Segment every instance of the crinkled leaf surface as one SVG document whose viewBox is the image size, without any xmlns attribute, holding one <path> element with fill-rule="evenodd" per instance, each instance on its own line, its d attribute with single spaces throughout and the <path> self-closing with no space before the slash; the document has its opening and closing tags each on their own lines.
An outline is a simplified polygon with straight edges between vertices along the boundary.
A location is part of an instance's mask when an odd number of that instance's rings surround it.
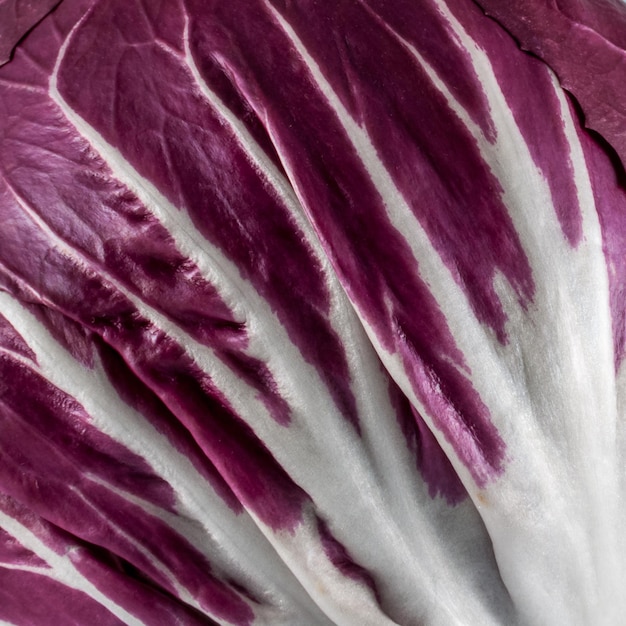
<svg viewBox="0 0 626 626">
<path fill-rule="evenodd" d="M 469 0 L 340 0 L 333 2 L 270 0 L 65 0 L 26 37 L 0 75 L 0 621 L 15 625 L 63 624 L 402 625 L 617 624 L 624 613 L 625 548 L 622 536 L 624 481 L 621 365 L 625 350 L 623 293 L 626 199 L 619 162 L 621 126 L 619 68 L 593 78 L 570 60 L 567 67 L 583 90 L 565 93 L 558 62 L 525 54 L 508 31 Z M 607 2 L 569 3 L 564 13 L 598 35 L 588 43 L 598 62 L 622 51 L 624 8 Z M 585 130 L 584 117 L 601 105 L 615 110 L 603 140 Z M 523 22 L 538 2 L 517 3 L 501 11 L 504 26 Z M 537 51 L 557 49 L 544 29 L 533 30 Z"/>
</svg>

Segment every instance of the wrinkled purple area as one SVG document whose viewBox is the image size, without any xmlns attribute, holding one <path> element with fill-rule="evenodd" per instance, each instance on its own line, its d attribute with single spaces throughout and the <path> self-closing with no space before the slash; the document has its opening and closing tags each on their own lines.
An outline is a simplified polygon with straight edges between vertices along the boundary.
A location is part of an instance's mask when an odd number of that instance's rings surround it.
<svg viewBox="0 0 626 626">
<path fill-rule="evenodd" d="M 551 192 L 553 204 L 564 234 L 572 247 L 578 243 L 582 235 L 582 220 L 569 153 L 569 147 L 562 121 L 559 104 L 549 69 L 541 62 L 529 55 L 520 55 L 515 41 L 505 32 L 490 20 L 485 20 L 483 12 L 472 3 L 456 0 L 448 3 L 451 9 L 468 33 L 487 54 L 501 90 L 520 130 L 534 162 L 543 173 Z"/>
<path fill-rule="evenodd" d="M 253 615 L 244 600 L 223 582 L 213 576 L 205 558 L 183 538 L 158 519 L 114 492 L 108 486 L 124 490 L 175 514 L 164 495 L 170 499 L 169 486 L 148 473 L 144 463 L 92 427 L 88 427 L 73 400 L 55 390 L 43 379 L 5 357 L 0 357 L 0 379 L 13 381 L 12 389 L 4 389 L 0 398 L 0 488 L 4 494 L 9 494 L 55 525 L 90 543 L 100 546 L 131 563 L 160 587 L 178 595 L 167 576 L 144 554 L 143 549 L 161 561 L 205 608 L 234 623 L 249 623 Z M 92 478 L 105 482 L 107 486 L 94 483 Z M 27 397 L 20 391 L 25 388 L 31 390 Z M 95 445 L 89 446 L 90 440 L 95 440 Z"/>
<path fill-rule="evenodd" d="M 25 95 L 18 89 L 5 89 L 2 100 L 8 113 L 7 119 L 0 121 L 1 139 L 0 168 L 10 189 L 6 191 L 6 202 L 21 201 L 40 217 L 67 245 L 83 254 L 180 326 L 193 337 L 217 350 L 220 355 L 247 383 L 256 388 L 270 411 L 281 424 L 289 422 L 289 408 L 278 392 L 273 376 L 264 363 L 245 354 L 247 346 L 246 323 L 236 318 L 216 291 L 202 276 L 197 266 L 178 252 L 170 234 L 146 209 L 129 190 L 113 179 L 109 170 L 76 133 L 43 92 Z M 65 346 L 75 348 L 79 342 L 59 337 Z M 89 359 L 72 351 L 82 362 L 89 363 Z M 22 112 L 27 104 L 28 114 Z"/>
<path fill-rule="evenodd" d="M 460 372 L 466 366 L 429 288 L 420 278 L 413 255 L 404 237 L 391 224 L 378 192 L 325 100 L 311 83 L 308 74 L 300 61 L 281 52 L 290 45 L 265 8 L 255 3 L 246 3 L 247 26 L 240 25 L 237 15 L 245 9 L 238 4 L 190 3 L 190 14 L 201 20 L 207 36 L 213 42 L 214 56 L 220 56 L 236 76 L 241 89 L 273 128 L 281 156 L 288 163 L 311 218 L 351 299 L 355 301 L 387 350 L 400 353 L 414 388 L 440 430 L 444 433 L 480 484 L 499 471 L 504 457 L 503 443 L 489 419 L 488 411 L 466 377 Z M 243 53 L 253 47 L 257 52 L 252 56 Z M 264 33 L 262 40 L 254 36 L 257 30 Z"/>
<path fill-rule="evenodd" d="M 49 548 L 58 554 L 63 554 L 67 547 L 67 539 L 69 535 L 35 513 L 23 504 L 9 495 L 0 492 L 0 512 L 13 518 L 35 535 L 41 541 Z"/>
<path fill-rule="evenodd" d="M 92 486 L 89 490 L 88 500 L 91 506 L 102 514 L 102 518 L 111 529 L 109 537 L 104 537 L 105 541 L 94 541 L 88 538 L 93 543 L 97 543 L 121 556 L 132 563 L 173 595 L 179 595 L 167 579 L 159 581 L 162 576 L 153 566 L 142 563 L 137 554 L 126 554 L 117 548 L 123 545 L 123 535 L 116 533 L 116 527 L 131 536 L 135 542 L 161 562 L 175 575 L 177 580 L 201 606 L 215 616 L 236 624 L 246 625 L 251 623 L 254 617 L 253 611 L 234 589 L 214 575 L 206 558 L 186 540 L 164 523 L 144 512 L 137 506 L 119 499 L 113 503 L 109 490 L 100 486 Z"/>
<path fill-rule="evenodd" d="M 286 208 L 260 175 L 223 121 L 199 93 L 183 59 L 164 50 L 143 25 L 141 3 L 125 3 L 113 22 L 108 12 L 117 10 L 115 3 L 99 7 L 75 34 L 59 76 L 60 90 L 71 106 L 117 148 L 138 172 L 153 183 L 170 201 L 188 212 L 198 230 L 234 262 L 241 273 L 269 303 L 306 360 L 315 365 L 345 417 L 357 425 L 356 405 L 350 387 L 346 358 L 339 339 L 328 321 L 329 297 L 319 264 Z M 99 62 L 104 53 L 110 61 L 105 64 Z M 211 65 L 201 60 L 202 69 Z"/>
<path fill-rule="evenodd" d="M 36 363 L 36 356 L 21 336 L 8 321 L 0 314 L 0 348 L 14 352 Z"/>
<path fill-rule="evenodd" d="M 18 88 L 34 89 L 47 89 L 49 76 L 53 69 L 57 52 L 60 48 L 64 39 L 72 29 L 90 9 L 96 0 L 60 0 L 55 10 L 51 12 L 34 28 L 28 34 L 16 49 L 12 62 L 2 66 L 1 77 L 3 83 L 7 84 L 11 83 Z"/>
<path fill-rule="evenodd" d="M 563 87 L 573 94 L 584 112 L 585 125 L 599 133 L 616 151 L 622 162 L 626 163 L 626 84 L 624 77 L 626 55 L 623 49 L 623 35 L 616 35 L 626 18 L 626 7 L 610 0 L 582 3 L 573 1 L 547 4 L 538 0 L 514 0 L 504 3 L 492 0 L 477 0 L 477 4 L 509 31 L 518 41 L 523 50 L 530 51 L 544 61 L 557 75 Z"/>
<path fill-rule="evenodd" d="M 555 7 L 571 20 L 595 31 L 600 35 L 622 49 L 626 48 L 626 12 L 622 0 L 554 0 Z"/>
<path fill-rule="evenodd" d="M 11 226 L 0 231 L 0 265 L 15 278 L 11 281 L 0 275 L 0 283 L 24 299 L 23 285 L 28 285 L 66 316 L 82 324 L 112 346 L 146 385 L 150 387 L 191 433 L 196 441 L 244 505 L 250 508 L 269 525 L 278 528 L 291 528 L 300 521 L 302 504 L 307 496 L 296 486 L 253 431 L 232 409 L 210 379 L 191 360 L 182 347 L 142 317 L 132 304 L 98 273 L 51 247 L 49 239 L 15 207 L 2 204 L 0 211 Z M 27 244 L 30 252 L 28 256 L 18 253 Z"/>
<path fill-rule="evenodd" d="M 96 340 L 99 358 L 111 382 L 122 399 L 149 420 L 154 427 L 167 438 L 168 442 L 187 458 L 233 511 L 242 512 L 242 505 L 216 468 L 206 456 L 191 434 L 152 390 L 136 376 L 120 355 L 102 340 Z"/>
<path fill-rule="evenodd" d="M 183 538 L 162 522 L 104 486 L 93 482 L 92 477 L 114 487 L 123 489 L 174 513 L 169 504 L 156 490 L 170 487 L 150 475 L 128 452 L 116 450 L 119 446 L 106 442 L 106 447 L 113 448 L 114 455 L 102 445 L 87 446 L 95 434 L 88 432 L 81 419 L 74 432 L 67 432 L 63 422 L 74 419 L 77 409 L 70 398 L 64 398 L 43 379 L 27 373 L 22 365 L 11 366 L 10 360 L 0 357 L 0 377 L 14 382 L 16 392 L 4 391 L 0 400 L 0 455 L 3 470 L 0 475 L 2 489 L 60 527 L 85 540 L 103 547 L 132 563 L 162 587 L 174 593 L 171 583 L 134 545 L 140 545 L 165 564 L 200 603 L 215 614 L 235 623 L 247 623 L 253 617 L 246 603 L 224 583 L 212 575 L 210 566 L 204 557 Z M 19 389 L 32 389 L 25 400 Z M 106 438 L 95 430 L 98 440 Z M 21 445 L 22 441 L 29 441 L 28 447 Z"/>
<path fill-rule="evenodd" d="M 0 67 L 10 60 L 13 49 L 26 33 L 59 4 L 60 0 L 0 0 Z"/>
<path fill-rule="evenodd" d="M 77 401 L 51 385 L 46 379 L 5 355 L 0 355 L 0 371 L 2 381 L 12 381 L 0 385 L 0 428 L 2 433 L 0 448 L 5 464 L 6 478 L 30 490 L 34 502 L 42 497 L 41 490 L 48 481 L 51 489 L 80 489 L 89 473 L 101 477 L 112 485 L 167 509 L 173 508 L 174 496 L 169 485 L 154 475 L 144 461 L 91 424 L 91 419 Z M 60 512 L 65 506 L 57 506 L 57 497 L 42 499 Z M 8 468 L 13 468 L 14 474 L 9 475 Z M 23 393 L 24 388 L 30 390 L 27 395 Z M 23 445 L 24 440 L 30 442 L 27 447 Z M 67 501 L 68 511 L 73 509 Z"/>
</svg>

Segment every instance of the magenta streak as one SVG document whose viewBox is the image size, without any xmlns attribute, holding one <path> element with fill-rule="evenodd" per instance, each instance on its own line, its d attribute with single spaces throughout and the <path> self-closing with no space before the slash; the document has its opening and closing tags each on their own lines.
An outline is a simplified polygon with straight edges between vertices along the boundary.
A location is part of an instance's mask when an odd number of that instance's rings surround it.
<svg viewBox="0 0 626 626">
<path fill-rule="evenodd" d="M 356 405 L 350 386 L 350 375 L 343 347 L 328 318 L 330 302 L 320 265 L 289 212 L 253 165 L 233 134 L 200 94 L 182 60 L 165 52 L 157 45 L 128 46 L 109 14 L 116 11 L 120 20 L 141 23 L 135 16 L 139 6 L 126 1 L 103 4 L 76 33 L 60 71 L 59 89 L 71 106 L 113 145 L 117 147 L 142 176 L 150 180 L 172 203 L 185 209 L 200 232 L 234 262 L 242 274 L 268 302 L 305 359 L 316 367 L 342 413 L 356 426 L 358 422 Z M 203 71 L 212 65 L 193 50 Z M 103 53 L 111 60 L 106 64 L 99 63 Z M 199 40 L 191 23 L 192 42 Z M 215 77 L 210 72 L 206 79 L 215 83 Z M 149 74 L 143 70 L 147 65 L 154 69 Z"/>
<path fill-rule="evenodd" d="M 430 412 L 437 426 L 454 447 L 479 484 L 501 470 L 504 457 L 503 443 L 489 418 L 488 410 L 461 370 L 466 367 L 442 314 L 428 287 L 420 278 L 413 255 L 402 235 L 391 224 L 379 195 L 328 105 L 311 83 L 308 74 L 291 51 L 290 44 L 264 9 L 247 2 L 245 8 L 250 18 L 264 33 L 263 39 L 250 39 L 245 29 L 240 27 L 237 16 L 244 8 L 232 1 L 228 6 L 209 2 L 198 16 L 214 43 L 214 55 L 222 57 L 236 75 L 239 85 L 263 111 L 272 127 L 283 159 L 288 163 L 310 215 L 346 290 L 374 330 L 386 350 L 400 353 L 415 391 Z M 256 54 L 244 59 L 236 55 L 228 57 L 232 50 L 254 49 Z M 280 57 L 271 52 L 281 50 Z"/>
<path fill-rule="evenodd" d="M 2 469 L 0 473 L 0 490 L 30 507 L 35 512 L 61 528 L 84 540 L 104 546 L 136 565 L 161 586 L 172 591 L 169 581 L 154 567 L 149 560 L 109 523 L 110 518 L 99 514 L 86 504 L 80 496 L 80 492 L 84 487 L 90 491 L 98 488 L 85 477 L 83 468 L 72 457 L 71 443 L 51 444 L 46 441 L 45 435 L 34 430 L 27 422 L 30 415 L 20 416 L 7 405 L 6 398 L 2 398 L 0 406 L 0 457 Z M 126 517 L 127 522 L 132 520 L 132 529 L 142 526 L 141 511 L 133 511 L 134 517 Z M 124 502 L 110 492 L 110 504 L 113 510 L 124 509 Z M 124 466 L 124 459 L 119 459 L 120 466 L 132 475 L 132 468 Z M 142 481 L 140 476 L 135 481 L 134 488 L 141 487 Z M 27 450 L 16 442 L 29 441 Z M 114 479 L 103 473 L 104 477 L 114 484 Z M 86 468 L 94 475 L 93 468 Z"/>
<path fill-rule="evenodd" d="M 325 554 L 338 571 L 348 578 L 354 580 L 363 585 L 370 590 L 381 610 L 384 614 L 380 605 L 380 597 L 373 577 L 369 571 L 360 565 L 354 562 L 347 550 L 334 536 L 325 522 L 321 519 L 317 517 L 317 529 L 320 537 L 320 541 Z"/>
</svg>

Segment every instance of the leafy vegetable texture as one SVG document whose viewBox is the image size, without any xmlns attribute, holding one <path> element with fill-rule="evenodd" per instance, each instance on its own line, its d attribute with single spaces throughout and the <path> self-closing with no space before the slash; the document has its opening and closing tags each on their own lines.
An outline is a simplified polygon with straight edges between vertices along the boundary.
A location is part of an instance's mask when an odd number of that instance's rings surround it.
<svg viewBox="0 0 626 626">
<path fill-rule="evenodd" d="M 0 76 L 0 622 L 19 626 L 86 625 L 385 626 L 618 625 L 626 614 L 624 369 L 626 256 L 625 133 L 626 8 L 614 0 L 513 1 L 429 0 L 67 0 L 20 12 L 20 2 L 0 2 L 0 43 L 9 51 L 22 36 Z"/>
</svg>

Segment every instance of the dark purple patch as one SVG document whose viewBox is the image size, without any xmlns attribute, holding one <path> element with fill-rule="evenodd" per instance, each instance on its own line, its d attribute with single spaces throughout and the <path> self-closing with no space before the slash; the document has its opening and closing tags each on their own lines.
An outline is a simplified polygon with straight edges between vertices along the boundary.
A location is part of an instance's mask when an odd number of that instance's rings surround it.
<svg viewBox="0 0 626 626">
<path fill-rule="evenodd" d="M 271 125 L 282 159 L 287 162 L 319 235 L 348 294 L 355 301 L 387 351 L 400 353 L 417 394 L 428 408 L 437 426 L 454 447 L 479 485 L 501 470 L 504 457 L 504 444 L 490 421 L 488 410 L 461 370 L 466 366 L 429 287 L 421 279 L 412 254 L 405 239 L 390 223 L 378 193 L 336 118 L 319 92 L 311 83 L 308 73 L 262 3 L 246 3 L 247 23 L 264 33 L 263 39 L 252 38 L 236 17 L 245 9 L 236 2 L 227 5 L 211 2 L 193 6 L 193 11 L 213 43 L 214 55 L 222 59 L 236 76 L 240 87 Z M 245 52 L 254 49 L 254 56 Z"/>
<path fill-rule="evenodd" d="M 595 31 L 619 48 L 626 49 L 626 10 L 621 0 L 555 0 L 555 6 L 572 21 L 582 25 Z"/>
<path fill-rule="evenodd" d="M 626 22 L 626 10 L 623 4 L 604 0 L 592 1 L 562 0 L 546 5 L 537 1 L 496 3 L 489 0 L 478 0 L 478 4 L 506 28 L 517 40 L 522 49 L 532 51 L 556 73 L 561 83 L 576 99 L 574 119 L 578 121 L 579 134 L 590 174 L 603 234 L 603 240 L 609 277 L 616 369 L 624 358 L 626 339 L 626 314 L 623 304 L 625 295 L 623 287 L 626 274 L 623 251 L 626 243 L 626 230 L 622 218 L 625 203 L 626 177 L 623 172 L 626 158 L 626 110 L 621 103 L 626 102 L 626 87 L 623 78 L 625 57 L 622 49 L 626 44 L 623 26 Z M 597 131 L 599 136 L 580 130 L 584 126 Z M 560 161 L 554 158 L 555 165 L 560 167 Z"/>
<path fill-rule="evenodd" d="M 103 469 L 91 460 L 78 459 L 75 450 L 84 441 L 63 441 L 61 433 L 54 432 L 51 438 L 35 429 L 33 413 L 46 413 L 33 392 L 28 397 L 34 407 L 15 406 L 15 399 L 3 394 L 0 409 L 0 457 L 1 461 L 0 484 L 2 491 L 23 502 L 38 514 L 81 539 L 98 545 L 130 562 L 160 587 L 175 595 L 176 591 L 168 579 L 127 537 L 130 537 L 166 565 L 197 600 L 213 613 L 233 623 L 248 624 L 253 616 L 246 602 L 233 590 L 213 575 L 206 559 L 183 538 L 159 520 L 126 501 L 107 488 L 91 481 L 91 475 L 115 486 L 121 484 L 110 468 Z M 144 488 L 144 493 L 137 494 L 142 498 L 154 501 L 150 493 L 150 484 L 137 468 L 129 465 L 127 459 L 118 455 L 113 471 L 127 475 L 124 487 L 132 493 Z M 0 358 L 0 372 L 4 378 L 7 373 Z M 59 403 L 52 399 L 52 404 L 55 408 Z M 22 441 L 29 441 L 28 446 L 22 446 Z M 11 371 L 11 379 L 15 380 L 15 373 Z M 98 457 L 98 451 L 94 450 L 93 456 Z"/>
</svg>

